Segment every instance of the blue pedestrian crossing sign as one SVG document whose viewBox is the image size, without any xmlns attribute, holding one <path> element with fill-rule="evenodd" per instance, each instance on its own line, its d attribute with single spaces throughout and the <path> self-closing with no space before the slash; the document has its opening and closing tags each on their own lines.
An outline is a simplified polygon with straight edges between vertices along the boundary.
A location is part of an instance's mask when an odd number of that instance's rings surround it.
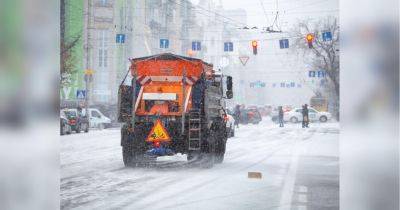
<svg viewBox="0 0 400 210">
<path fill-rule="evenodd" d="M 167 39 L 160 39 L 160 48 L 169 48 L 169 40 Z"/>
<path fill-rule="evenodd" d="M 225 42 L 224 45 L 224 51 L 227 52 L 232 52 L 233 50 L 233 43 L 231 42 Z"/>
<path fill-rule="evenodd" d="M 284 49 L 289 48 L 289 40 L 287 39 L 281 39 L 280 41 L 279 39 L 280 49 Z"/>
<path fill-rule="evenodd" d="M 201 42 L 197 41 L 193 41 L 192 44 L 192 50 L 195 51 L 201 51 Z"/>
<path fill-rule="evenodd" d="M 125 34 L 116 34 L 116 43 L 125 43 Z"/>
<path fill-rule="evenodd" d="M 79 99 L 85 99 L 86 97 L 86 91 L 84 90 L 77 90 L 76 94 L 76 98 Z"/>
<path fill-rule="evenodd" d="M 330 31 L 326 31 L 322 33 L 323 42 L 324 41 L 331 41 L 332 39 L 332 33 Z"/>
</svg>

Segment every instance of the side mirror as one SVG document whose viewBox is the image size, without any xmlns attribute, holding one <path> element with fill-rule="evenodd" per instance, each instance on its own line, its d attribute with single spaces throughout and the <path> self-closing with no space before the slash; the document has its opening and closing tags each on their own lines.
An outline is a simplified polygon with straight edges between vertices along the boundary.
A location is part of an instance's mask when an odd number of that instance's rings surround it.
<svg viewBox="0 0 400 210">
<path fill-rule="evenodd" d="M 232 78 L 231 76 L 227 76 L 227 78 L 226 82 L 227 88 L 226 95 L 228 99 L 232 99 L 233 97 L 233 92 L 232 85 L 233 87 Z"/>
</svg>

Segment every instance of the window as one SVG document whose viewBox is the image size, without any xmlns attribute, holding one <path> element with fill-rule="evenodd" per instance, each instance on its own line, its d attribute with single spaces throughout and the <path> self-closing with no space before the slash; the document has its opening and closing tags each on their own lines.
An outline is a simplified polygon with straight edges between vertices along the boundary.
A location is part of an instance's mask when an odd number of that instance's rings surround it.
<svg viewBox="0 0 400 210">
<path fill-rule="evenodd" d="M 108 0 L 100 0 L 100 5 L 103 6 L 107 6 L 108 2 Z"/>
<path fill-rule="evenodd" d="M 91 113 L 92 117 L 101 118 L 101 115 L 96 111 L 91 111 Z"/>
<path fill-rule="evenodd" d="M 108 63 L 108 34 L 109 34 L 107 30 L 99 30 L 98 35 L 98 63 L 99 67 L 107 67 Z"/>
<path fill-rule="evenodd" d="M 316 113 L 316 110 L 312 109 L 309 109 L 309 112 L 312 113 Z"/>
</svg>

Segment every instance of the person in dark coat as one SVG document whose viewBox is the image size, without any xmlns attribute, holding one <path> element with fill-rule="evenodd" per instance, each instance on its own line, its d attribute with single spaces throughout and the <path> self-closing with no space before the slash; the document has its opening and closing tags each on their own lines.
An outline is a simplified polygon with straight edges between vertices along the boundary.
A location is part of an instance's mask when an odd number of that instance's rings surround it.
<svg viewBox="0 0 400 210">
<path fill-rule="evenodd" d="M 284 124 L 283 119 L 284 113 L 282 107 L 283 106 L 279 106 L 278 108 L 279 112 L 278 115 L 279 123 L 279 127 L 284 127 Z"/>
<path fill-rule="evenodd" d="M 302 122 L 302 126 L 303 128 L 307 127 L 308 128 L 309 121 L 308 110 L 307 104 L 305 104 L 304 106 L 303 104 L 302 115 L 303 119 Z"/>
<path fill-rule="evenodd" d="M 240 118 L 241 113 L 240 109 L 240 105 L 236 105 L 234 111 L 233 115 L 235 121 L 235 125 L 238 129 L 239 128 Z"/>
</svg>

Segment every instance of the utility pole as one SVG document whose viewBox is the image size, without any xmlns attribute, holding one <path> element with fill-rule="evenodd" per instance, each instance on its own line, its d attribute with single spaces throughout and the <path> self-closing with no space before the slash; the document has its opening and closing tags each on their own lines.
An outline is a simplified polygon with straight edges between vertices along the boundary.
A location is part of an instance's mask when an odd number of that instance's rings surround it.
<svg viewBox="0 0 400 210">
<path fill-rule="evenodd" d="M 90 42 L 91 36 L 90 38 L 91 32 L 91 19 L 90 21 L 91 15 L 91 9 L 92 3 L 91 5 L 91 0 L 87 0 L 87 4 L 86 21 L 86 59 L 85 78 L 84 76 L 85 84 L 85 94 L 86 92 L 85 101 L 85 114 L 89 119 L 89 114 L 88 109 L 90 105 L 89 103 L 90 101 L 89 86 L 92 79 L 93 70 L 91 70 L 91 61 L 90 63 L 91 57 L 91 51 Z"/>
</svg>

